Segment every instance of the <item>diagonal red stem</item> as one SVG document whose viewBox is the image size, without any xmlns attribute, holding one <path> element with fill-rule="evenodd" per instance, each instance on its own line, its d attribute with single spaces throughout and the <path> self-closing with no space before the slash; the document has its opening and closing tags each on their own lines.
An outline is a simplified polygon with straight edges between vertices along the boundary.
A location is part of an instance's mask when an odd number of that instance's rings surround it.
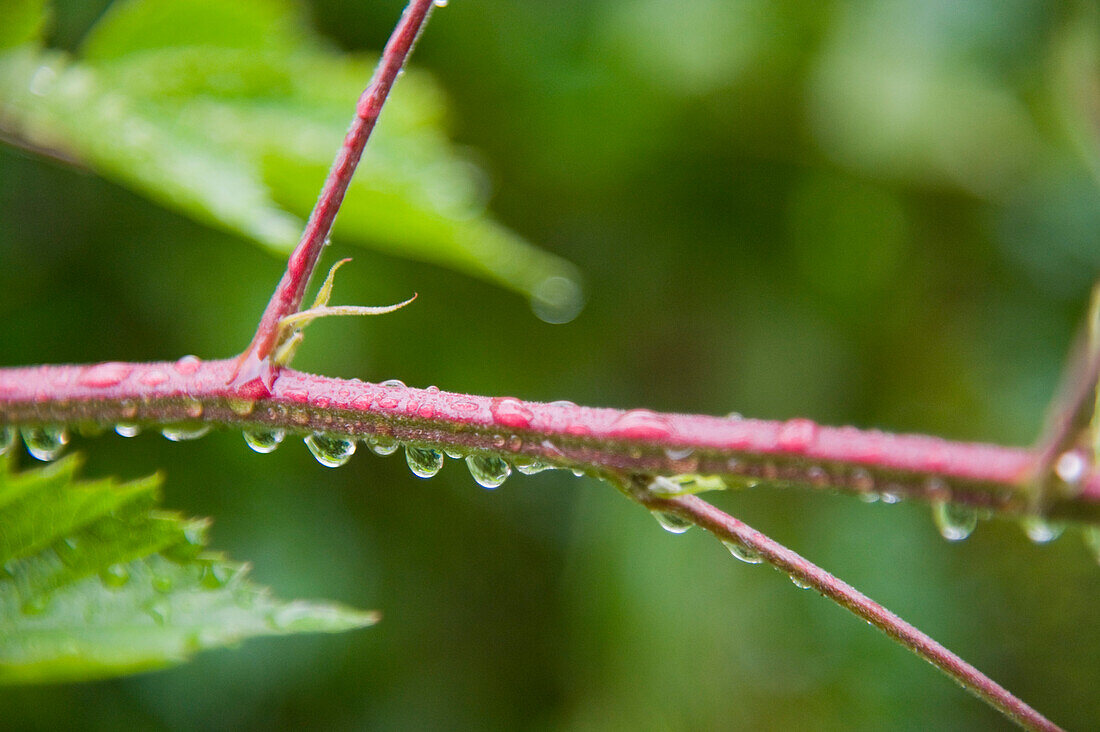
<svg viewBox="0 0 1100 732">
<path fill-rule="evenodd" d="M 970 692 L 1025 729 L 1052 732 L 1060 728 L 979 670 L 912 625 L 838 578 L 765 535 L 695 496 L 685 496 L 668 499 L 656 497 L 646 491 L 644 480 L 626 486 L 633 498 L 652 510 L 672 513 L 712 533 L 721 540 L 746 547 L 802 585 L 813 588 L 823 595 L 881 630 L 891 638 L 934 665 Z"/>
<path fill-rule="evenodd" d="M 289 259 L 286 270 L 264 312 L 252 342 L 239 357 L 230 380 L 238 390 L 260 397 L 270 391 L 277 370 L 270 360 L 279 338 L 279 322 L 285 317 L 298 311 L 313 272 L 327 242 L 336 216 L 367 142 L 373 130 L 392 86 L 404 65 L 433 7 L 433 0 L 411 0 L 385 47 L 378 66 L 367 88 L 359 99 L 354 118 L 331 168 L 299 242 Z"/>
</svg>

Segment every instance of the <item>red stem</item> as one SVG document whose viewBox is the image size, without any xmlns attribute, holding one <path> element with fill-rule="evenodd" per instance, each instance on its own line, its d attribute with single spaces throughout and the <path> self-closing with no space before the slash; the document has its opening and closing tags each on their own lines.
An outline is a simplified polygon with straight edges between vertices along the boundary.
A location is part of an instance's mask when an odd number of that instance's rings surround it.
<svg viewBox="0 0 1100 732">
<path fill-rule="evenodd" d="M 298 244 L 289 259 L 286 270 L 262 316 L 252 342 L 238 359 L 230 380 L 239 391 L 260 397 L 270 390 L 278 369 L 270 360 L 279 338 L 279 322 L 285 317 L 298 311 L 310 279 L 329 237 L 335 218 L 362 154 L 394 82 L 402 69 L 431 11 L 433 0 L 411 0 L 385 46 L 378 66 L 369 85 L 358 101 L 355 116 L 340 148 Z"/>
<path fill-rule="evenodd" d="M 175 363 L 112 363 L 87 366 L 44 366 L 0 369 L 0 424 L 62 424 L 131 422 L 155 425 L 200 420 L 241 429 L 275 427 L 295 432 L 323 431 L 368 439 L 380 435 L 442 449 L 494 452 L 511 459 L 527 458 L 598 474 L 641 473 L 650 475 L 711 474 L 742 481 L 787 484 L 860 493 L 881 492 L 908 499 L 965 504 L 1002 515 L 1023 515 L 1031 508 L 1028 482 L 1036 455 L 1032 450 L 943 440 L 933 437 L 820 426 L 803 419 L 781 422 L 582 407 L 568 402 L 532 403 L 509 397 L 487 397 L 331 378 L 283 369 L 268 398 L 245 400 L 229 383 L 235 361 L 200 362 L 192 357 Z M 1100 523 L 1100 472 L 1089 468 L 1076 494 L 1054 494 L 1048 507 L 1047 516 Z"/>
<path fill-rule="evenodd" d="M 686 496 L 670 499 L 656 498 L 646 490 L 643 482 L 627 487 L 634 498 L 651 509 L 673 513 L 707 530 L 723 541 L 732 541 L 750 549 L 778 569 L 830 599 L 880 629 L 890 637 L 937 667 L 973 694 L 997 709 L 1022 727 L 1032 730 L 1059 730 L 1059 727 L 970 664 L 915 627 L 841 580 L 770 538 L 695 496 Z"/>
<path fill-rule="evenodd" d="M 929 437 L 817 426 L 806 420 L 778 422 L 581 407 L 568 402 L 532 403 L 509 397 L 494 398 L 322 377 L 284 369 L 268 398 L 248 400 L 226 382 L 236 365 L 232 360 L 202 362 L 192 356 L 173 362 L 132 364 L 115 362 L 83 366 L 44 366 L 0 369 L 0 424 L 163 424 L 202 421 L 248 429 L 277 428 L 304 433 L 320 431 L 370 439 L 380 437 L 460 452 L 492 452 L 513 460 L 527 458 L 584 470 L 619 483 L 628 475 L 627 494 L 650 509 L 674 513 L 728 541 L 737 542 L 877 627 L 1024 727 L 1051 731 L 1059 728 L 969 664 L 908 623 L 817 566 L 695 496 L 661 497 L 645 489 L 651 475 L 696 472 L 792 480 L 820 486 L 815 477 L 824 472 L 839 486 L 864 491 L 863 480 L 893 481 L 894 487 L 935 485 L 933 494 L 914 489 L 909 496 L 983 505 L 1005 513 L 1027 511 L 1029 493 L 1020 488 L 1019 476 L 1028 475 L 1036 457 L 1033 451 L 969 443 L 954 443 Z M 1052 505 L 1052 512 L 1100 522 L 1100 473 L 1093 471 L 1076 497 Z"/>
<path fill-rule="evenodd" d="M 348 186 L 385 101 L 431 10 L 434 0 L 411 0 L 386 46 L 300 240 L 246 350 L 235 360 L 203 363 L 192 357 L 173 363 L 48 366 L 0 369 L 0 425 L 138 422 L 157 424 L 198 420 L 248 428 L 258 427 L 395 439 L 463 451 L 486 451 L 582 469 L 622 483 L 622 475 L 634 475 L 625 488 L 634 499 L 653 510 L 672 512 L 728 541 L 737 542 L 876 626 L 1022 726 L 1037 730 L 1058 730 L 1055 725 L 940 644 L 835 577 L 757 531 L 694 496 L 656 497 L 645 488 L 651 475 L 697 473 L 845 488 L 866 493 L 877 486 L 914 498 L 961 503 L 1007 513 L 1026 511 L 1038 460 L 1032 451 L 976 444 L 954 443 L 929 437 L 821 427 L 808 420 L 777 422 L 585 408 L 570 403 L 536 404 L 508 397 L 490 398 L 333 379 L 280 369 L 270 360 L 279 341 L 281 319 L 298 311 Z M 1048 513 L 1100 521 L 1100 477 L 1090 464 L 1078 490 L 1051 502 Z"/>
</svg>

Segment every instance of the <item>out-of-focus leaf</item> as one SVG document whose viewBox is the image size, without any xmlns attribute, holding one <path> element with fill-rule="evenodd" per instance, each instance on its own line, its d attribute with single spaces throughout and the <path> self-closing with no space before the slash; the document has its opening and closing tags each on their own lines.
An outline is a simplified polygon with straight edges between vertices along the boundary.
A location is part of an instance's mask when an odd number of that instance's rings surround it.
<svg viewBox="0 0 1100 732">
<path fill-rule="evenodd" d="M 228 646 L 253 636 L 340 631 L 372 624 L 377 616 L 326 603 L 278 601 L 246 578 L 247 567 L 205 550 L 207 521 L 190 519 L 156 509 L 161 477 L 155 476 L 123 484 L 113 480 L 78 481 L 79 458 L 71 457 L 52 465 L 20 473 L 12 471 L 12 457 L 0 458 L 0 683 L 33 683 L 84 680 L 130 673 L 180 663 L 199 650 Z"/>
<path fill-rule="evenodd" d="M 45 0 L 0 0 L 0 50 L 36 40 L 39 38 L 45 19 Z"/>
<path fill-rule="evenodd" d="M 927 185 L 953 187 L 987 198 L 1002 198 L 1031 173 L 1042 142 L 1026 108 L 996 68 L 992 50 L 1011 45 L 1013 18 L 1030 11 L 1024 3 L 1003 3 L 1004 21 L 991 29 L 982 19 L 986 16 L 969 5 L 963 12 L 955 4 L 904 0 L 900 2 L 872 2 L 844 9 L 811 78 L 811 123 L 820 146 L 838 162 L 871 176 L 908 180 Z"/>
<path fill-rule="evenodd" d="M 286 0 L 235 0 L 229 3 L 218 0 L 116 0 L 84 40 L 82 51 L 84 57 L 93 61 L 116 59 L 136 52 L 166 48 L 206 47 L 248 49 L 288 50 L 302 42 L 306 35 L 303 29 L 304 20 L 297 6 Z"/>
<path fill-rule="evenodd" d="M 1053 107 L 1065 133 L 1082 158 L 1095 180 L 1100 184 L 1100 108 L 1100 39 L 1097 32 L 1100 27 L 1100 12 L 1092 5 L 1081 5 L 1060 30 L 1053 45 L 1053 77 L 1050 85 L 1053 91 Z"/>
<path fill-rule="evenodd" d="M 373 60 L 338 54 L 307 33 L 292 5 L 280 0 L 221 3 L 210 0 L 129 0 L 115 4 L 87 37 L 81 60 L 28 47 L 0 56 L 0 129 L 36 148 L 54 150 L 197 219 L 253 239 L 281 255 L 293 247 L 343 135 L 357 98 L 370 75 Z M 576 270 L 568 262 L 537 249 L 486 215 L 487 188 L 483 174 L 448 141 L 443 130 L 445 111 L 442 94 L 427 76 L 411 72 L 402 77 L 371 143 L 340 219 L 340 240 L 457 268 L 527 295 L 540 317 L 558 323 L 572 318 L 582 305 Z"/>
</svg>

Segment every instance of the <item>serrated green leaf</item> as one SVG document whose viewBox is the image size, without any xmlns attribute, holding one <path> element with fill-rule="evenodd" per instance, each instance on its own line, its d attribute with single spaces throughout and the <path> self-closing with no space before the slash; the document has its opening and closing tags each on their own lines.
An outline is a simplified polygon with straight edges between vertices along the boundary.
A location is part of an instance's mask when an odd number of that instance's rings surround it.
<svg viewBox="0 0 1100 732">
<path fill-rule="evenodd" d="M 129 0 L 115 3 L 88 36 L 81 59 L 27 47 L 0 60 L 0 129 L 31 144 L 84 162 L 93 169 L 193 218 L 244 236 L 283 256 L 295 245 L 375 60 L 336 53 L 307 31 L 290 3 L 274 0 L 227 3 L 210 0 Z M 376 131 L 339 218 L 337 235 L 341 241 L 454 268 L 527 295 L 543 319 L 560 322 L 573 318 L 583 303 L 573 265 L 538 249 L 492 219 L 485 211 L 487 192 L 483 174 L 448 141 L 443 129 L 445 107 L 442 94 L 429 77 L 413 71 L 402 77 Z"/>
<path fill-rule="evenodd" d="M 158 668 L 182 662 L 199 650 L 235 645 L 248 637 L 314 632 L 334 632 L 371 625 L 377 616 L 329 603 L 279 601 L 247 579 L 247 567 L 205 550 L 207 522 L 154 509 L 162 480 L 159 475 L 123 484 L 113 480 L 77 481 L 78 458 L 15 474 L 11 456 L 0 459 L 0 683 L 31 683 L 86 680 Z"/>
</svg>

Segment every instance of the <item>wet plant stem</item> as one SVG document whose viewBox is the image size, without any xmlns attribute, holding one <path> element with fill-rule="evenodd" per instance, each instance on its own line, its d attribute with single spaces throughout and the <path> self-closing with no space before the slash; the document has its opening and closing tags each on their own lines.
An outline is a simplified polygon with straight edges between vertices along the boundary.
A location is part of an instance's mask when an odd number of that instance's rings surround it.
<svg viewBox="0 0 1100 732">
<path fill-rule="evenodd" d="M 440 450 L 497 454 L 513 462 L 531 460 L 595 475 L 634 474 L 656 476 L 717 475 L 735 488 L 761 483 L 937 503 L 955 503 L 1000 517 L 1019 517 L 1029 512 L 1031 492 L 1027 482 L 1037 451 L 976 443 L 958 443 L 927 436 L 821 426 L 801 418 L 784 422 L 585 407 L 568 402 L 543 403 L 407 387 L 395 382 L 380 384 L 307 374 L 287 368 L 280 371 L 268 398 L 245 398 L 227 382 L 235 366 L 234 360 L 206 361 L 189 356 L 174 362 L 55 365 L 0 369 L 0 425 L 62 425 L 107 428 L 122 422 L 152 428 L 196 421 L 243 431 L 274 429 L 305 435 L 319 431 L 364 440 L 383 438 Z M 1046 517 L 1100 524 L 1100 471 L 1085 472 L 1076 491 L 1051 498 Z"/>
<path fill-rule="evenodd" d="M 180 423 L 205 423 L 250 432 L 270 430 L 308 435 L 321 433 L 378 442 L 382 440 L 454 453 L 495 455 L 513 463 L 528 462 L 578 470 L 609 480 L 647 509 L 673 515 L 752 552 L 870 623 L 938 668 L 1017 724 L 1032 730 L 1054 730 L 1058 727 L 950 651 L 848 585 L 774 541 L 693 495 L 658 495 L 651 489 L 654 476 L 715 475 L 735 485 L 791 484 L 962 505 L 992 514 L 1017 515 L 1036 510 L 1036 465 L 1046 468 L 1052 457 L 1047 452 L 941 440 L 937 438 L 818 426 L 807 420 L 780 422 L 581 407 L 564 401 L 548 404 L 410 388 L 399 383 L 375 384 L 316 376 L 293 371 L 272 359 L 284 335 L 282 320 L 298 312 L 350 181 L 384 103 L 431 10 L 433 0 L 411 0 L 389 40 L 304 231 L 247 349 L 235 359 L 203 362 L 193 357 L 162 363 L 108 363 L 83 366 L 38 366 L 0 370 L 0 438 L 12 427 L 59 426 L 95 430 L 112 426 L 171 428 Z M 1100 523 L 1100 474 L 1087 462 L 1073 479 L 1044 493 L 1043 512 L 1050 517 Z"/>
<path fill-rule="evenodd" d="M 238 388 L 259 395 L 270 388 L 278 368 L 271 360 L 280 336 L 280 321 L 299 310 L 313 272 L 327 243 L 334 221 L 367 142 L 375 126 L 385 102 L 431 12 L 434 0 L 411 0 L 386 45 L 373 77 L 357 103 L 356 113 L 327 177 L 298 244 L 290 256 L 285 273 L 263 313 L 252 342 L 238 358 L 231 379 Z"/>
<path fill-rule="evenodd" d="M 891 638 L 938 668 L 974 695 L 999 711 L 1021 727 L 1031 730 L 1056 730 L 1060 728 L 977 669 L 924 633 L 843 581 L 758 531 L 695 496 L 664 498 L 654 496 L 647 488 L 647 480 L 635 478 L 624 480 L 623 485 L 630 496 L 651 510 L 673 514 L 709 532 L 722 541 L 744 547 L 790 577 L 801 586 L 811 588 L 879 629 Z"/>
<path fill-rule="evenodd" d="M 882 486 L 914 500 L 946 500 L 980 506 L 1010 516 L 1028 510 L 1030 493 L 1017 480 L 1034 465 L 1036 451 L 842 428 L 819 427 L 805 420 L 780 422 L 581 407 L 567 402 L 545 404 L 408 387 L 397 383 L 376 384 L 281 370 L 269 397 L 252 401 L 226 383 L 236 363 L 232 360 L 206 361 L 189 356 L 174 362 L 0 368 L 0 425 L 72 425 L 89 429 L 123 423 L 147 428 L 199 422 L 248 431 L 280 430 L 305 435 L 319 432 L 368 441 L 392 441 L 454 453 L 498 455 L 513 463 L 533 461 L 589 473 L 620 485 L 627 495 L 650 510 L 669 513 L 740 545 L 869 622 L 955 679 L 959 684 L 1028 729 L 1054 730 L 1056 726 L 926 635 L 827 572 L 695 496 L 662 496 L 651 491 L 653 477 L 691 473 L 718 474 L 730 480 L 781 482 L 862 492 Z M 1080 494 L 1051 503 L 1052 515 L 1100 523 L 1100 473 L 1087 474 Z"/>
</svg>

